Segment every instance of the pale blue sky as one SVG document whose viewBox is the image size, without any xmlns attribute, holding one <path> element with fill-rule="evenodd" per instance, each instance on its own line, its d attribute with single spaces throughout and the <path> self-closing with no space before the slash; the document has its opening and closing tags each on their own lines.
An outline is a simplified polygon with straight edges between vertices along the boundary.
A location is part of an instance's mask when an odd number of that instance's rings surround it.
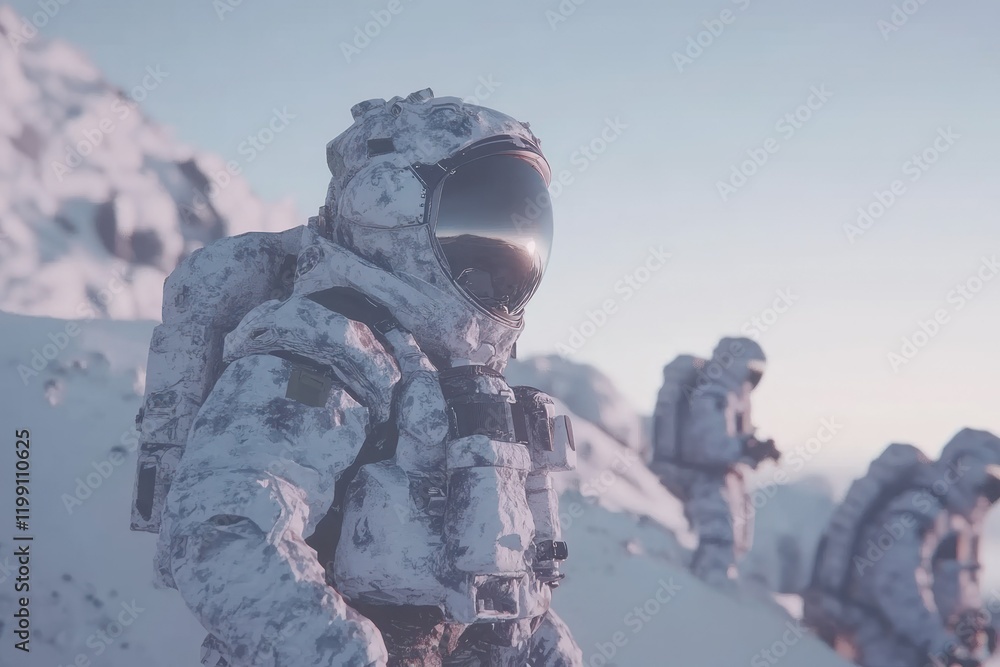
<svg viewBox="0 0 1000 667">
<path fill-rule="evenodd" d="M 555 200 L 557 233 L 549 275 L 530 307 L 521 353 L 552 352 L 608 298 L 617 310 L 574 356 L 604 369 L 642 410 L 652 410 L 662 365 L 681 351 L 707 354 L 718 338 L 765 314 L 780 290 L 791 290 L 794 303 L 759 338 L 771 360 L 756 407 L 756 422 L 788 449 L 814 434 L 825 416 L 844 426 L 810 463 L 814 469 L 854 468 L 892 440 L 913 442 L 933 454 L 964 424 L 1000 432 L 1000 274 L 959 310 L 952 288 L 976 274 L 984 256 L 999 255 L 1000 47 L 995 37 L 1000 10 L 994 1 L 770 0 L 647 2 L 583 1 L 565 21 L 549 24 L 559 1 L 486 3 L 399 0 L 400 13 L 348 64 L 341 47 L 390 0 L 344 3 L 243 1 L 219 17 L 226 0 L 76 2 L 66 4 L 41 32 L 80 45 L 114 82 L 126 89 L 140 82 L 146 67 L 159 65 L 169 75 L 143 104 L 149 115 L 174 129 L 178 139 L 241 162 L 253 187 L 268 200 L 291 196 L 305 216 L 321 204 L 328 179 L 323 145 L 350 124 L 349 106 L 365 98 L 399 96 L 430 85 L 438 95 L 472 96 L 481 78 L 500 84 L 483 102 L 532 123 L 556 172 L 568 170 L 574 179 Z M 852 244 L 842 229 L 898 178 L 905 190 L 888 212 Z M 949 319 L 912 360 L 894 371 L 887 356 L 941 307 Z M 723 201 L 716 184 L 770 138 L 773 153 L 748 183 Z M 267 123 L 276 107 L 296 115 L 285 131 L 250 163 L 238 145 Z M 615 283 L 644 263 L 652 245 L 673 255 L 628 301 Z M 948 128 L 958 137 L 918 181 L 904 164 Z M 673 57 L 725 10 L 728 24 L 681 73 Z M 587 169 L 575 150 L 599 136 L 608 118 L 628 126 Z M 778 121 L 824 86 L 831 95 L 793 133 Z M 883 35 L 877 22 L 891 20 L 894 5 L 918 9 L 899 30 Z M 21 13 L 40 11 L 37 2 L 13 2 Z"/>
</svg>

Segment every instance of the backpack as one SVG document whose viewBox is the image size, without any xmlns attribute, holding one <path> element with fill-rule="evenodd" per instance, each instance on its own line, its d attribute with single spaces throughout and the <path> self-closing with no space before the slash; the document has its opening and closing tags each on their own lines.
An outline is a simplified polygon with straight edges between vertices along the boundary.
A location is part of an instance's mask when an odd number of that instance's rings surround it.
<svg viewBox="0 0 1000 667">
<path fill-rule="evenodd" d="M 689 413 L 690 399 L 697 385 L 700 374 L 707 360 L 689 355 L 681 355 L 663 368 L 663 384 L 659 392 L 653 420 L 653 464 L 675 464 L 685 461 L 682 443 L 682 433 Z"/>
<path fill-rule="evenodd" d="M 136 419 L 140 445 L 133 491 L 131 519 L 131 530 L 159 533 L 161 513 L 174 472 L 182 456 L 190 429 L 201 406 L 225 368 L 222 359 L 224 339 L 253 308 L 268 300 L 288 298 L 292 291 L 296 262 L 303 226 L 280 232 L 253 232 L 221 239 L 195 251 L 181 262 L 167 278 L 164 285 L 162 323 L 154 329 L 148 354 L 145 397 Z"/>
<path fill-rule="evenodd" d="M 889 445 L 870 465 L 865 475 L 852 483 L 843 501 L 835 511 L 817 547 L 811 581 L 803 595 L 806 622 L 815 627 L 822 638 L 832 644 L 843 610 L 843 601 L 850 592 L 854 559 L 861 541 L 863 530 L 892 499 L 910 489 L 918 488 L 922 471 L 930 464 L 929 459 L 916 447 L 906 444 L 895 443 Z"/>
</svg>

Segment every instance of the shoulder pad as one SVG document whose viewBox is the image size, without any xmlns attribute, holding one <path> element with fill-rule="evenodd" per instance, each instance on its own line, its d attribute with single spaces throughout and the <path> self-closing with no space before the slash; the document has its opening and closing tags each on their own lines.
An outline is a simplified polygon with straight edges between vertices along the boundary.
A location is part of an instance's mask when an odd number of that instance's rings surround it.
<svg viewBox="0 0 1000 667">
<path fill-rule="evenodd" d="M 729 388 L 722 384 L 713 380 L 702 383 L 697 383 L 690 391 L 691 398 L 695 398 L 699 396 L 720 397 L 726 397 L 731 391 Z"/>
<path fill-rule="evenodd" d="M 223 359 L 226 364 L 246 356 L 258 354 L 271 354 L 304 364 L 322 367 L 333 372 L 372 414 L 376 421 L 383 422 L 389 418 L 393 389 L 400 378 L 400 370 L 394 357 L 376 337 L 367 325 L 330 310 L 304 296 L 294 296 L 284 301 L 267 301 L 251 311 L 225 339 Z"/>
<path fill-rule="evenodd" d="M 902 493 L 886 504 L 885 513 L 910 514 L 921 524 L 932 524 L 936 518 L 945 508 L 943 501 L 928 489 L 914 488 Z"/>
<path fill-rule="evenodd" d="M 303 226 L 280 232 L 251 232 L 231 237 L 224 237 L 196 250 L 177 265 L 164 282 L 162 322 L 191 321 L 229 331 L 255 306 L 269 299 L 286 298 L 292 291 L 292 278 L 295 266 L 295 255 L 301 242 Z"/>
</svg>

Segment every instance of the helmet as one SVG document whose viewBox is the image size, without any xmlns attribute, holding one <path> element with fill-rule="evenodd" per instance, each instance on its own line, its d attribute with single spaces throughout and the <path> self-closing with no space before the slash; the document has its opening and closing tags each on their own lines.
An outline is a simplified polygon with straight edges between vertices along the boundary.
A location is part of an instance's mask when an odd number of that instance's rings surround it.
<svg viewBox="0 0 1000 667">
<path fill-rule="evenodd" d="M 742 387 L 744 382 L 749 382 L 752 388 L 756 387 L 762 378 L 766 362 L 766 358 L 760 345 L 751 339 L 742 337 L 736 338 L 727 337 L 722 339 L 713 351 L 709 366 L 719 368 L 711 373 L 712 378 L 721 371 L 720 380 L 732 389 L 737 390 Z"/>
<path fill-rule="evenodd" d="M 961 513 L 972 511 L 980 498 L 985 498 L 991 505 L 1000 499 L 1000 438 L 987 431 L 965 428 L 956 434 L 944 447 L 936 467 L 937 477 L 934 482 L 934 491 L 946 497 L 948 503 Z"/>
<path fill-rule="evenodd" d="M 440 308 L 464 308 L 478 329 L 519 332 L 523 325 L 523 309 L 539 285 L 547 263 L 553 234 L 551 203 L 547 190 L 551 175 L 537 139 L 526 124 L 491 109 L 465 103 L 454 97 L 435 98 L 429 88 L 402 98 L 368 100 L 352 107 L 355 124 L 327 145 L 327 160 L 332 176 L 327 195 L 325 213 L 331 238 L 358 256 L 415 285 Z M 405 312 L 408 304 L 387 303 L 402 324 L 412 331 L 422 345 L 420 331 L 428 324 Z"/>
</svg>

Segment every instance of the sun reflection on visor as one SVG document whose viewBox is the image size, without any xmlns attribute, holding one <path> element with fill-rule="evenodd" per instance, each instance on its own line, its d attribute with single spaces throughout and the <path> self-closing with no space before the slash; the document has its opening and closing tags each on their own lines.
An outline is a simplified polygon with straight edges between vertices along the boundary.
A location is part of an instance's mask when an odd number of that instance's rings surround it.
<svg viewBox="0 0 1000 667">
<path fill-rule="evenodd" d="M 539 286 L 549 255 L 553 231 L 551 204 L 544 179 L 528 160 L 511 154 L 496 154 L 473 160 L 456 168 L 442 183 L 434 217 L 434 232 L 453 280 L 480 306 L 502 317 L 511 317 L 519 314 Z"/>
</svg>

